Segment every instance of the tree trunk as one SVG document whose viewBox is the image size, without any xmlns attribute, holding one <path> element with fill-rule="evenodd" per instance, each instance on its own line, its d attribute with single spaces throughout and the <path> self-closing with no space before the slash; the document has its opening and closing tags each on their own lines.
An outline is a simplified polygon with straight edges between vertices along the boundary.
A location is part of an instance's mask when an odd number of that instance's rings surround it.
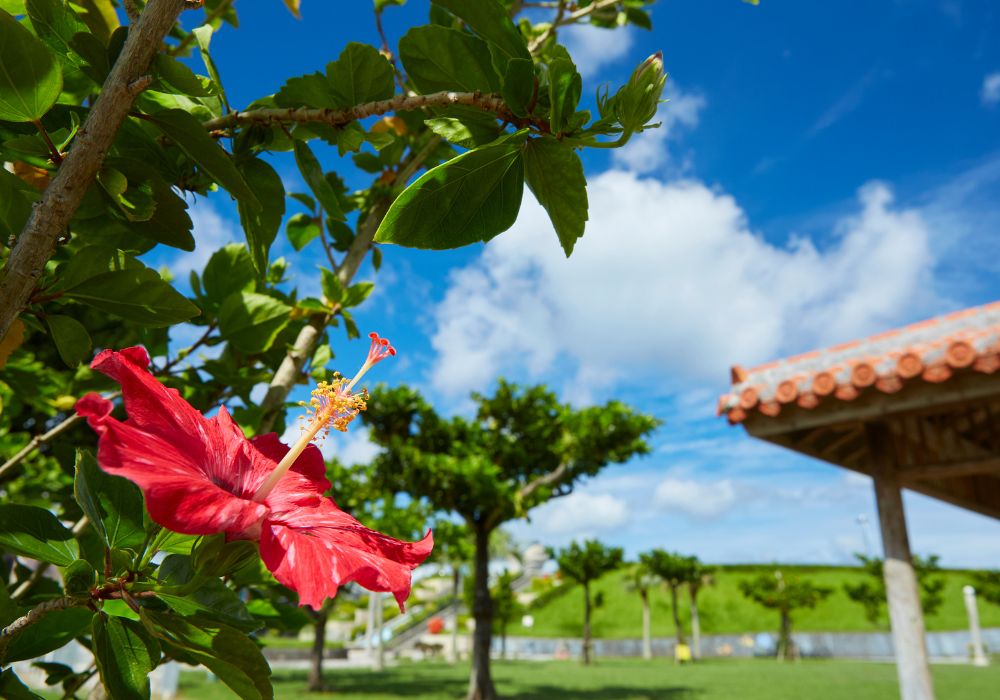
<svg viewBox="0 0 1000 700">
<path fill-rule="evenodd" d="M 384 667 L 384 642 L 383 638 L 384 618 L 384 608 L 381 593 L 373 593 L 376 602 L 375 611 L 375 633 L 376 637 L 372 668 L 377 671 L 381 671 Z"/>
<path fill-rule="evenodd" d="M 503 623 L 501 627 L 501 644 L 500 655 L 501 659 L 506 659 L 506 651 L 507 629 L 507 624 Z"/>
<path fill-rule="evenodd" d="M 783 661 L 796 658 L 797 654 L 792 636 L 792 621 L 789 611 L 781 609 L 781 626 L 779 635 L 778 652 L 778 660 Z"/>
<path fill-rule="evenodd" d="M 458 650 L 457 648 L 459 636 L 458 634 L 460 605 L 460 568 L 457 566 L 453 566 L 452 577 L 453 588 L 452 589 L 453 609 L 454 609 L 452 622 L 451 639 L 451 644 L 448 652 L 447 661 L 452 664 L 456 663 L 458 659 Z"/>
<path fill-rule="evenodd" d="M 326 626 L 330 612 L 325 605 L 317 612 L 311 612 L 314 622 L 314 640 L 310 655 L 310 667 L 308 679 L 308 691 L 313 692 L 324 692 L 323 662 L 325 650 Z"/>
<path fill-rule="evenodd" d="M 591 662 L 591 602 L 589 586 L 589 582 L 584 582 L 583 586 L 584 594 L 584 613 L 583 636 L 583 663 L 588 666 Z"/>
<path fill-rule="evenodd" d="M 670 585 L 672 606 L 672 613 L 675 626 L 676 640 L 678 645 L 683 644 L 684 642 L 684 635 L 679 613 L 677 587 L 676 585 Z"/>
<path fill-rule="evenodd" d="M 697 589 L 693 587 L 689 588 L 692 635 L 692 645 L 693 643 L 692 653 L 693 659 L 698 660 L 701 656 L 701 639 L 700 622 L 698 614 L 697 599 Z"/>
<path fill-rule="evenodd" d="M 473 523 L 475 534 L 475 548 L 474 575 L 475 591 L 473 609 L 475 624 L 473 636 L 472 665 L 467 700 L 497 700 L 497 695 L 491 676 L 490 663 L 490 653 L 492 633 L 492 602 L 489 589 L 489 541 L 490 531 L 481 524 Z"/>
<path fill-rule="evenodd" d="M 640 594 L 642 602 L 642 658 L 648 660 L 653 658 L 651 639 L 651 615 L 648 591 L 642 590 Z"/>
</svg>

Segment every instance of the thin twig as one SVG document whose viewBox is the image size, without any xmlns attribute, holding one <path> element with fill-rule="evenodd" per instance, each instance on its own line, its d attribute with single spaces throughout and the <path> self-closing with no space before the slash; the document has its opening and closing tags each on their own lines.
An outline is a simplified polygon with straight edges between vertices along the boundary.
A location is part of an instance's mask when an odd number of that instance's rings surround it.
<svg viewBox="0 0 1000 700">
<path fill-rule="evenodd" d="M 33 120 L 33 124 L 42 136 L 50 152 L 51 159 L 54 164 L 58 166 L 62 163 L 63 157 L 59 150 L 55 145 L 44 126 L 40 120 Z"/>
<path fill-rule="evenodd" d="M 557 30 L 561 27 L 577 23 L 589 15 L 597 11 L 617 6 L 622 0 L 597 0 L 589 5 L 566 14 L 565 13 L 567 2 L 560 0 L 557 9 L 557 14 L 553 21 L 544 32 L 528 44 L 529 53 L 534 53 L 547 41 L 556 34 Z"/>
<path fill-rule="evenodd" d="M 210 24 L 227 12 L 231 7 L 235 0 L 224 0 L 215 8 L 206 14 L 202 26 Z M 195 39 L 195 35 L 193 31 L 189 31 L 176 45 L 167 48 L 166 53 L 171 56 L 176 56 L 186 50 Z"/>
<path fill-rule="evenodd" d="M 213 322 L 208 325 L 203 335 L 199 338 L 190 346 L 179 351 L 174 359 L 168 361 L 165 365 L 154 372 L 154 374 L 166 374 L 175 366 L 180 362 L 189 357 L 192 352 L 208 341 L 212 333 L 218 326 Z"/>
</svg>

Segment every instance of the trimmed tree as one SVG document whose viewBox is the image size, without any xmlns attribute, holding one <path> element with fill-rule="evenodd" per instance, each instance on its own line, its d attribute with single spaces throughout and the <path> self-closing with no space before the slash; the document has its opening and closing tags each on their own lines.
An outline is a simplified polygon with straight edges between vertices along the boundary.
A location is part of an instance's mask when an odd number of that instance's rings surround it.
<svg viewBox="0 0 1000 700">
<path fill-rule="evenodd" d="M 692 555 L 690 575 L 687 583 L 690 600 L 690 606 L 693 653 L 694 659 L 699 659 L 701 655 L 701 638 L 700 621 L 698 611 L 697 598 L 701 588 L 705 586 L 714 585 L 714 567 L 704 565 L 697 557 Z"/>
<path fill-rule="evenodd" d="M 653 658 L 651 639 L 651 611 L 649 597 L 650 590 L 656 585 L 658 579 L 643 562 L 639 562 L 630 566 L 625 575 L 624 581 L 626 589 L 632 592 L 636 592 L 640 596 L 642 608 L 642 657 L 647 660 Z"/>
<path fill-rule="evenodd" d="M 1000 605 L 1000 570 L 994 570 L 992 571 L 981 571 L 973 573 L 973 585 L 978 595 L 984 600 L 995 605 Z"/>
<path fill-rule="evenodd" d="M 474 552 L 471 534 L 468 528 L 463 524 L 446 519 L 439 519 L 433 527 L 435 547 L 432 557 L 433 561 L 449 569 L 452 582 L 451 600 L 454 612 L 452 617 L 451 644 L 447 649 L 446 660 L 450 663 L 456 663 L 458 655 L 457 646 L 458 642 L 459 614 L 462 608 L 462 572 L 472 560 Z"/>
<path fill-rule="evenodd" d="M 590 588 L 590 584 L 605 574 L 620 567 L 623 562 L 623 549 L 616 547 L 608 547 L 595 540 L 587 540 L 581 545 L 574 541 L 566 548 L 559 550 L 550 550 L 550 554 L 556 561 L 562 574 L 582 586 L 584 601 L 583 640 L 583 664 L 589 665 L 592 657 L 591 624 L 591 615 L 593 604 Z"/>
<path fill-rule="evenodd" d="M 506 643 L 508 627 L 513 620 L 523 609 L 517 598 L 514 583 L 519 576 L 509 571 L 504 571 L 499 576 L 491 591 L 494 609 L 494 628 L 499 632 L 501 641 L 500 654 L 501 658 L 506 658 Z"/>
<path fill-rule="evenodd" d="M 532 508 L 553 498 L 568 495 L 581 480 L 599 473 L 607 464 L 621 462 L 650 451 L 645 439 L 659 422 L 616 401 L 578 410 L 560 402 L 554 393 L 541 386 L 522 388 L 501 380 L 492 396 L 473 394 L 477 409 L 473 418 L 442 418 L 413 388 L 401 387 L 373 392 L 368 412 L 361 415 L 371 430 L 371 439 L 385 449 L 377 460 L 381 472 L 415 497 L 425 499 L 436 509 L 460 515 L 473 533 L 475 546 L 474 571 L 475 576 L 473 657 L 468 698 L 472 700 L 492 700 L 497 697 L 489 667 L 494 612 L 488 581 L 489 545 L 491 534 L 505 522 L 524 517 Z"/>
<path fill-rule="evenodd" d="M 779 641 L 777 649 L 777 659 L 782 660 L 798 657 L 798 651 L 792 636 L 792 613 L 798 609 L 812 609 L 833 592 L 831 588 L 817 585 L 807 579 L 795 578 L 786 578 L 781 571 L 775 571 L 772 575 L 761 573 L 752 579 L 741 581 L 739 587 L 744 596 L 766 608 L 777 610 L 780 615 Z"/>
<path fill-rule="evenodd" d="M 694 569 L 694 563 L 693 558 L 659 549 L 655 549 L 649 552 L 640 555 L 640 562 L 662 581 L 669 590 L 671 595 L 671 605 L 677 644 L 683 644 L 685 640 L 683 626 L 680 618 L 678 602 L 678 590 L 691 579 Z"/>
<path fill-rule="evenodd" d="M 866 619 L 874 625 L 878 625 L 882 619 L 887 598 L 882 559 L 855 554 L 865 572 L 869 575 L 867 579 L 854 584 L 848 583 L 843 584 L 845 592 L 850 599 L 863 607 Z M 943 603 L 943 591 L 946 584 L 945 579 L 935 575 L 940 573 L 939 558 L 936 554 L 924 558 L 914 554 L 912 560 L 919 590 L 921 605 L 924 615 L 933 615 Z"/>
</svg>

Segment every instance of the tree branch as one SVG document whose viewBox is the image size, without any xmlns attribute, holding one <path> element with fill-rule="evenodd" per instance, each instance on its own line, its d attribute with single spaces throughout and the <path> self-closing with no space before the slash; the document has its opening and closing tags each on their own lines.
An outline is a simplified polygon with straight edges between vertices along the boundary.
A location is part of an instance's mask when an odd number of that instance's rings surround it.
<svg viewBox="0 0 1000 700">
<path fill-rule="evenodd" d="M 563 462 L 556 468 L 550 472 L 533 480 L 519 490 L 518 494 L 519 500 L 524 500 L 530 496 L 540 488 L 558 483 L 566 475 L 569 470 L 570 466 L 569 462 Z"/>
<path fill-rule="evenodd" d="M 235 0 L 222 0 L 214 10 L 207 12 L 201 26 L 210 24 L 223 15 L 228 12 Z M 166 53 L 171 56 L 176 56 L 183 52 L 195 39 L 194 31 L 189 31 L 177 44 L 167 49 Z"/>
<path fill-rule="evenodd" d="M 596 11 L 606 9 L 617 6 L 622 0 L 597 0 L 586 6 L 576 10 L 567 15 L 565 14 L 566 4 L 565 0 L 560 0 L 556 6 L 557 14 L 553 21 L 548 28 L 528 45 L 529 52 L 534 53 L 548 40 L 555 35 L 559 27 L 576 23 Z M 526 3 L 525 6 L 531 6 Z"/>
<path fill-rule="evenodd" d="M 519 127 L 532 126 L 543 132 L 549 132 L 549 125 L 546 121 L 519 118 L 512 113 L 499 95 L 476 92 L 458 92 L 443 91 L 424 95 L 397 95 L 389 99 L 366 103 L 342 110 L 305 108 L 266 108 L 240 112 L 233 112 L 224 116 L 204 122 L 204 127 L 211 131 L 225 130 L 239 125 L 254 124 L 323 123 L 338 127 L 357 120 L 398 111 L 410 111 L 427 107 L 445 107 L 455 105 L 473 106 L 495 114 L 500 118 Z"/>
<path fill-rule="evenodd" d="M 318 313 L 310 316 L 309 321 L 300 331 L 293 345 L 287 352 L 273 378 L 261 404 L 263 415 L 258 432 L 265 433 L 270 431 L 290 392 L 297 382 L 307 359 L 312 355 L 330 319 L 330 314 Z M 408 181 L 441 143 L 441 137 L 434 134 L 422 148 L 408 159 L 400 170 L 395 181 L 396 185 L 392 195 L 378 201 L 359 224 L 357 234 L 348 251 L 335 271 L 342 286 L 348 286 L 371 248 L 378 227 L 396 196 L 405 188 Z"/>
<path fill-rule="evenodd" d="M 0 284 L 0 338 L 4 337 L 13 321 L 26 306 L 47 262 L 54 253 L 58 238 L 62 235 L 103 163 L 104 158 L 137 94 L 132 85 L 146 73 L 156 51 L 186 5 L 185 0 L 150 0 L 136 23 L 130 30 L 122 51 L 77 136 L 72 147 L 39 201 L 34 207 L 27 223 L 10 253 Z"/>
</svg>

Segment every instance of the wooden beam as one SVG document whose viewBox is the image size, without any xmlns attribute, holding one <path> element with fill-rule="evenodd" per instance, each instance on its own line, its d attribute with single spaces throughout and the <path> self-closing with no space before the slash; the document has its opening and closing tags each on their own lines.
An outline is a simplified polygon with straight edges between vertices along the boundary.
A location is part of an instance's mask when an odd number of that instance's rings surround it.
<svg viewBox="0 0 1000 700">
<path fill-rule="evenodd" d="M 929 665 L 921 603 L 909 545 L 900 485 L 895 475 L 891 436 L 885 424 L 874 423 L 866 426 L 867 437 L 884 550 L 884 574 L 900 690 L 901 700 L 935 700 Z"/>
<path fill-rule="evenodd" d="M 1000 474 L 1000 458 L 981 459 L 939 463 L 910 467 L 900 470 L 899 475 L 904 482 L 936 479 L 944 479 L 986 474 Z"/>
</svg>

